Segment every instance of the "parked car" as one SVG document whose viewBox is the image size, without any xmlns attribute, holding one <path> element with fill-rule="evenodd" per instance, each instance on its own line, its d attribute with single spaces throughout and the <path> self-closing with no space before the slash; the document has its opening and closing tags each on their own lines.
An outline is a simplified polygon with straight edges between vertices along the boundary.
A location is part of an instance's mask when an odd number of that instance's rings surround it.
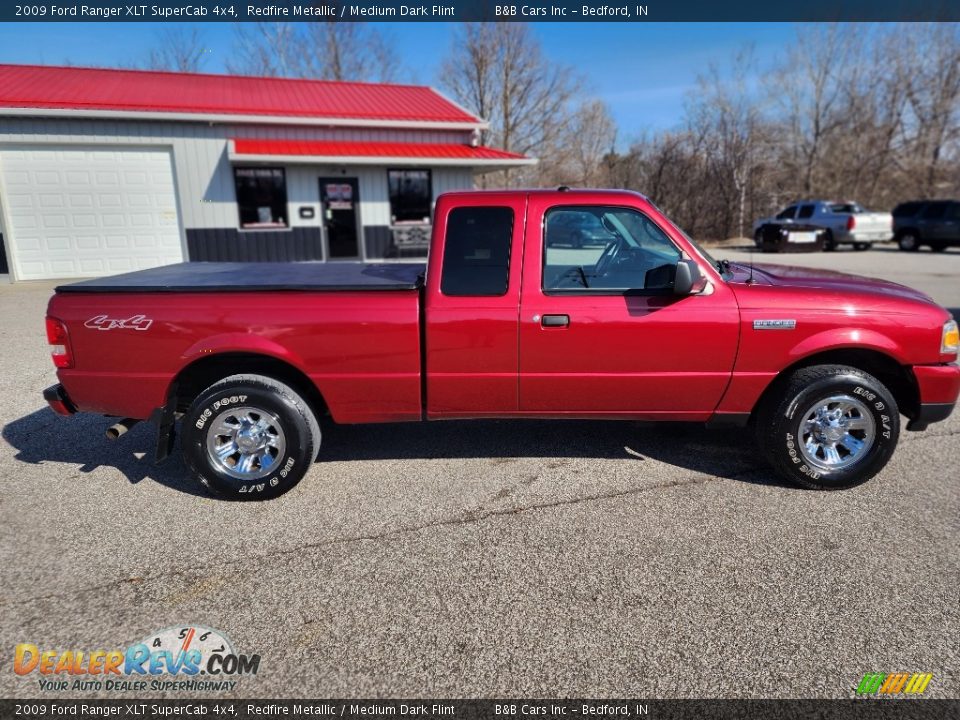
<svg viewBox="0 0 960 720">
<path fill-rule="evenodd" d="M 960 200 L 934 200 L 932 201 L 913 201 L 900 204 L 893 211 L 895 238 L 900 249 L 906 251 L 917 251 L 924 245 L 929 246 L 934 252 L 941 252 L 950 246 L 960 245 Z"/>
<path fill-rule="evenodd" d="M 60 286 L 50 302 L 45 324 L 60 382 L 43 393 L 56 413 L 84 411 L 123 418 L 107 431 L 114 438 L 141 419 L 156 421 L 158 458 L 170 453 L 176 419 L 181 419 L 182 455 L 197 481 L 230 498 L 269 498 L 292 488 L 315 462 L 326 423 L 369 423 L 474 418 L 582 418 L 693 421 L 755 429 L 756 437 L 736 450 L 767 459 L 778 474 L 808 488 L 837 489 L 864 482 L 886 466 L 899 439 L 901 413 L 909 419 L 908 430 L 919 430 L 950 415 L 960 393 L 957 323 L 925 294 L 894 283 L 819 270 L 717 262 L 640 194 L 623 191 L 505 191 L 445 193 L 437 200 L 428 265 L 340 263 L 185 263 Z M 613 239 L 601 248 L 575 248 L 556 242 L 557 219 L 572 212 L 591 216 Z"/>
<path fill-rule="evenodd" d="M 764 252 L 788 253 L 809 252 L 818 252 L 823 251 L 826 231 L 815 226 L 796 223 L 788 224 L 780 224 L 766 223 L 758 228 L 755 233 L 757 246 Z"/>
<path fill-rule="evenodd" d="M 757 246 L 761 246 L 761 227 L 767 224 L 789 225 L 795 223 L 810 225 L 824 229 L 827 233 L 824 239 L 824 250 L 833 250 L 842 244 L 852 244 L 855 250 L 868 250 L 874 243 L 891 241 L 893 237 L 893 221 L 890 213 L 868 211 L 855 202 L 836 202 L 817 200 L 796 202 L 783 209 L 773 217 L 761 218 L 754 223 L 754 239 Z"/>
</svg>

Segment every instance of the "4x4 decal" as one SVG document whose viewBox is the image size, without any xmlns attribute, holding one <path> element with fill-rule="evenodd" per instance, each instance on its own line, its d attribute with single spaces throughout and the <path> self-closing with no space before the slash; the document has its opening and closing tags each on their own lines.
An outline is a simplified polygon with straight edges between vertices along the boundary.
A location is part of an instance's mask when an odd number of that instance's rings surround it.
<svg viewBox="0 0 960 720">
<path fill-rule="evenodd" d="M 118 329 L 132 329 L 140 331 L 145 331 L 152 325 L 153 321 L 142 314 L 138 314 L 126 319 L 112 319 L 105 315 L 101 315 L 95 316 L 87 320 L 84 324 L 85 327 L 104 331 Z"/>
</svg>

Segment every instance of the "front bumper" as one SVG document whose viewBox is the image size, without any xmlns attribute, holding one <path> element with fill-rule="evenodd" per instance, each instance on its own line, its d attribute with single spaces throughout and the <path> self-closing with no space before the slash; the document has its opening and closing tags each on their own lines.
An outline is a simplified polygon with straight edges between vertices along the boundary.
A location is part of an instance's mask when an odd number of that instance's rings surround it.
<svg viewBox="0 0 960 720">
<path fill-rule="evenodd" d="M 913 431 L 924 430 L 930 423 L 944 421 L 952 412 L 960 395 L 960 366 L 954 363 L 939 365 L 928 365 L 914 366 L 912 369 L 917 382 L 920 403 L 917 414 L 907 425 L 907 429 Z"/>
<path fill-rule="evenodd" d="M 43 392 L 43 396 L 53 410 L 58 414 L 68 416 L 75 414 L 77 409 L 60 383 L 46 388 Z"/>
</svg>

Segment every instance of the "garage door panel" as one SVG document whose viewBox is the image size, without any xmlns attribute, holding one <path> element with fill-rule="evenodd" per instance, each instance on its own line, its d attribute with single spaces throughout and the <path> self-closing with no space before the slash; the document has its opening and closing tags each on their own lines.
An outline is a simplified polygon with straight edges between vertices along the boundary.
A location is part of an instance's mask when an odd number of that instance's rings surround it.
<svg viewBox="0 0 960 720">
<path fill-rule="evenodd" d="M 165 150 L 116 150 L 56 148 L 0 151 L 0 169 L 5 195 L 2 199 L 10 222 L 10 253 L 19 279 L 87 277 L 159 266 L 183 260 L 170 153 Z"/>
</svg>

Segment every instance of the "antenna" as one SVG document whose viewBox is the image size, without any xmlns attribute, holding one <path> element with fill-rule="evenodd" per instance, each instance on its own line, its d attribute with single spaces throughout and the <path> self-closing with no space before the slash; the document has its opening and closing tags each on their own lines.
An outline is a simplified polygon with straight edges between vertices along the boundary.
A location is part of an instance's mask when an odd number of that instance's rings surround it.
<svg viewBox="0 0 960 720">
<path fill-rule="evenodd" d="M 754 279 L 753 273 L 754 269 L 754 263 L 753 258 L 756 245 L 755 243 L 749 246 L 749 271 L 748 284 L 752 284 Z"/>
</svg>

